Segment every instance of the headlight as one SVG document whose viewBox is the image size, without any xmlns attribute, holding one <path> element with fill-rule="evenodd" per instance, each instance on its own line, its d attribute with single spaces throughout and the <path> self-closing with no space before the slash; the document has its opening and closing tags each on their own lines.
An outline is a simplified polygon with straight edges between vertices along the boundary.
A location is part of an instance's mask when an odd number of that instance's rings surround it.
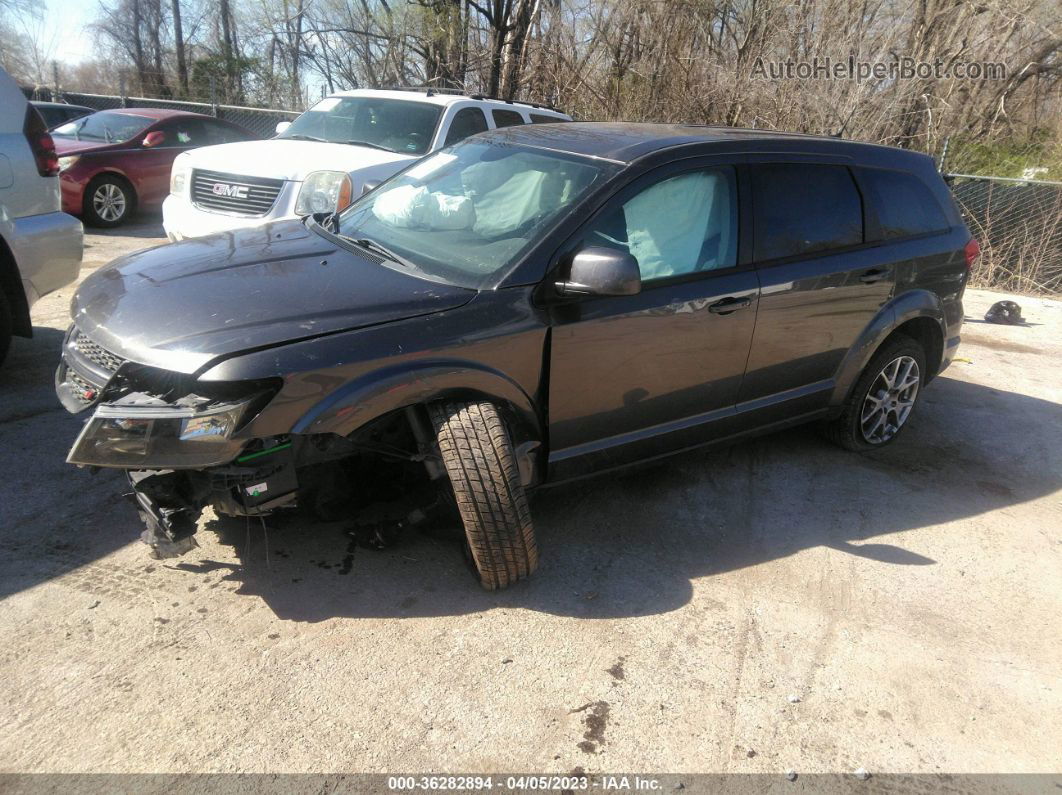
<svg viewBox="0 0 1062 795">
<path fill-rule="evenodd" d="M 176 161 L 173 166 L 171 173 L 170 188 L 170 193 L 174 195 L 180 195 L 184 192 L 188 179 L 190 169 L 187 165 Z"/>
<path fill-rule="evenodd" d="M 212 407 L 204 411 L 164 409 L 106 404 L 99 406 L 80 434 L 67 459 L 70 464 L 139 469 L 163 469 L 200 468 L 227 463 L 237 455 L 244 443 L 230 439 L 251 400 Z"/>
<path fill-rule="evenodd" d="M 335 212 L 343 210 L 350 204 L 352 195 L 352 185 L 349 175 L 343 172 L 331 171 L 320 171 L 309 174 L 303 183 L 295 207 L 295 215 L 306 215 L 314 213 Z"/>
<path fill-rule="evenodd" d="M 77 163 L 80 158 L 78 155 L 59 157 L 58 162 L 60 172 L 65 171 Z"/>
</svg>

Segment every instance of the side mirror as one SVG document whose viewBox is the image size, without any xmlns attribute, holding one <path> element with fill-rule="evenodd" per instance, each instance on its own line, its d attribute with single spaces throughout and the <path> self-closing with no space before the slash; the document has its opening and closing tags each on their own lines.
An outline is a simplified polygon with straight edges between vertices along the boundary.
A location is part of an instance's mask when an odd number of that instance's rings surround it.
<svg viewBox="0 0 1062 795">
<path fill-rule="evenodd" d="M 556 290 L 563 295 L 585 295 L 608 296 L 635 295 L 641 290 L 640 270 L 637 260 L 629 253 L 603 247 L 589 247 L 580 251 L 573 257 L 568 281 L 556 282 Z"/>
<path fill-rule="evenodd" d="M 143 148 L 149 148 L 161 146 L 165 141 L 166 137 L 163 131 L 156 130 L 148 133 L 145 137 L 142 144 Z"/>
<path fill-rule="evenodd" d="M 277 124 L 275 128 L 276 134 L 280 134 L 284 132 L 291 126 L 291 122 L 287 121 L 282 121 Z"/>
</svg>

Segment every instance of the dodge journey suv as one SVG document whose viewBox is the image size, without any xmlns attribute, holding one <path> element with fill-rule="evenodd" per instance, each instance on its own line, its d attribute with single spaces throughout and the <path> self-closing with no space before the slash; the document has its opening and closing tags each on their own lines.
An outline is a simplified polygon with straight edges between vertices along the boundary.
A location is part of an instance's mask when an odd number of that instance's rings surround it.
<svg viewBox="0 0 1062 795">
<path fill-rule="evenodd" d="M 959 340 L 964 286 L 978 250 L 929 157 L 901 150 L 828 138 L 710 127 L 575 123 L 512 127 L 476 136 L 417 162 L 337 214 L 323 213 L 137 252 L 94 273 L 79 288 L 57 378 L 58 394 L 69 411 L 92 411 L 68 457 L 71 464 L 126 469 L 147 528 L 143 536 L 159 556 L 188 551 L 201 509 L 250 517 L 293 505 L 358 521 L 409 523 L 435 509 L 461 517 L 469 560 L 485 588 L 503 588 L 532 573 L 538 558 L 527 494 L 533 488 L 690 448 L 813 421 L 850 451 L 871 450 L 893 442 L 908 423 L 923 389 L 953 359 Z"/>
</svg>

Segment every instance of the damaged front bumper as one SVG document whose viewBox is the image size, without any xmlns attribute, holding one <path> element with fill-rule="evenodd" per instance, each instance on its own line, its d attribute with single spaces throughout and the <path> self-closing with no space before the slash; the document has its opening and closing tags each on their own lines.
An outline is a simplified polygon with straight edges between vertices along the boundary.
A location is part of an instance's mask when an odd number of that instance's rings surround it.
<svg viewBox="0 0 1062 795">
<path fill-rule="evenodd" d="M 233 516 L 253 516 L 264 515 L 294 502 L 298 484 L 292 443 L 282 437 L 254 445 L 260 449 L 244 454 L 230 464 L 194 470 L 128 470 L 127 474 L 132 490 L 130 495 L 146 525 L 141 539 L 150 546 L 156 558 L 178 557 L 195 546 L 194 537 L 201 512 L 209 504 L 220 513 Z"/>
<path fill-rule="evenodd" d="M 67 459 L 72 464 L 125 469 L 132 490 L 130 495 L 147 527 L 142 536 L 157 558 L 175 557 L 193 549 L 198 520 L 204 507 L 211 504 L 221 514 L 241 516 L 263 515 L 294 501 L 297 488 L 294 445 L 287 437 L 236 441 L 229 436 L 248 404 L 228 404 L 203 411 L 188 409 L 143 409 L 138 412 L 120 404 L 101 404 L 84 428 Z"/>
<path fill-rule="evenodd" d="M 147 526 L 143 536 L 158 558 L 184 553 L 194 546 L 193 536 L 201 510 L 208 505 L 231 515 L 261 515 L 294 500 L 296 482 L 293 444 L 289 437 L 236 438 L 238 431 L 261 411 L 275 393 L 278 385 L 264 382 L 201 384 L 193 377 L 138 365 L 112 354 L 72 326 L 65 339 L 63 357 L 56 374 L 56 393 L 65 407 L 73 413 L 93 410 L 68 455 L 67 462 L 80 466 L 125 469 L 132 489 L 131 496 Z"/>
</svg>

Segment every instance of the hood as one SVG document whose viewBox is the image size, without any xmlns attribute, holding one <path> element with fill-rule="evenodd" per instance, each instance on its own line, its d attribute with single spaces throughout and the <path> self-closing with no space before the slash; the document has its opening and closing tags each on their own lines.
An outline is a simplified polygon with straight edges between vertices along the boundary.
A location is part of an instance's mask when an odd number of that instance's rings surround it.
<svg viewBox="0 0 1062 795">
<path fill-rule="evenodd" d="M 339 247 L 296 220 L 285 220 L 152 248 L 123 257 L 87 277 L 72 298 L 71 315 L 79 329 L 108 350 L 124 358 L 173 371 L 192 374 L 217 357 L 460 307 L 475 295 L 473 291 L 415 278 Z"/>
<path fill-rule="evenodd" d="M 196 168 L 240 175 L 282 179 L 290 181 L 301 181 L 311 172 L 321 170 L 345 171 L 349 172 L 387 164 L 396 164 L 396 168 L 419 157 L 353 145 L 282 139 L 239 142 L 199 148 L 182 157 L 181 163 Z"/>
</svg>

